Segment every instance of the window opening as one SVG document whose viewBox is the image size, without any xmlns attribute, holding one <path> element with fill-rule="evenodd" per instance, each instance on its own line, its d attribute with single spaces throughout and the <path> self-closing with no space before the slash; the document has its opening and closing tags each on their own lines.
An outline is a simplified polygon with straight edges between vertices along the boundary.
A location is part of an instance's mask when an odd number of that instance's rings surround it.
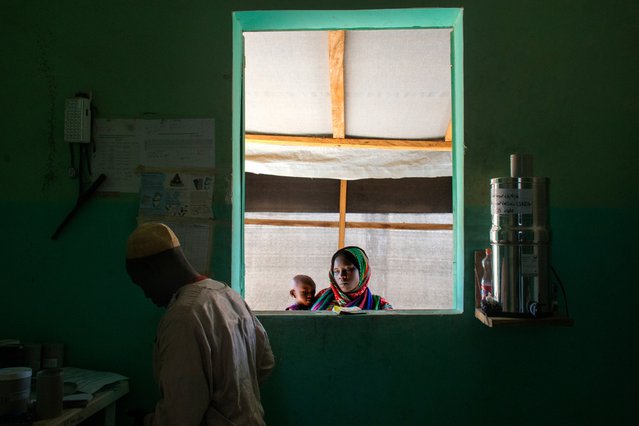
<svg viewBox="0 0 639 426">
<path fill-rule="evenodd" d="M 234 272 L 245 262 L 245 276 L 234 273 L 234 287 L 244 292 L 249 304 L 256 310 L 283 310 L 291 301 L 287 298 L 290 280 L 296 274 L 307 274 L 314 278 L 319 289 L 327 287 L 330 257 L 340 246 L 359 245 L 368 252 L 373 270 L 372 289 L 374 293 L 383 295 L 398 309 L 445 309 L 460 310 L 460 268 L 456 261 L 461 251 L 461 168 L 460 137 L 453 139 L 454 129 L 461 128 L 460 100 L 455 97 L 455 81 L 459 85 L 460 72 L 449 74 L 447 108 L 431 109 L 447 116 L 444 126 L 433 113 L 424 119 L 440 122 L 436 134 L 411 134 L 417 126 L 411 127 L 410 117 L 406 117 L 407 126 L 400 136 L 367 130 L 363 114 L 356 112 L 358 104 L 378 103 L 390 94 L 377 92 L 378 99 L 362 99 L 366 94 L 356 88 L 349 91 L 349 55 L 357 50 L 348 41 L 351 34 L 356 33 L 354 42 L 373 32 L 373 38 L 421 30 L 364 31 L 330 30 L 286 33 L 238 31 L 243 35 L 247 54 L 244 92 L 246 127 L 244 153 L 237 158 L 242 166 L 245 156 L 247 173 L 243 176 L 241 196 L 244 227 L 243 240 L 234 235 Z M 295 99 L 305 93 L 285 93 L 292 103 L 278 110 L 296 108 L 304 111 L 292 127 L 280 126 L 283 117 L 267 117 L 265 112 L 277 111 L 285 95 L 271 96 L 272 103 L 264 102 L 273 86 L 255 84 L 260 78 L 253 74 L 252 42 L 263 36 L 271 39 L 284 36 L 317 38 L 319 33 L 326 38 L 326 64 L 304 64 L 307 72 L 326 71 L 327 90 L 296 104 Z M 333 175 L 329 178 L 300 175 L 294 167 L 278 176 L 278 164 L 273 170 L 264 164 L 255 166 L 254 155 L 265 157 L 269 153 L 303 152 L 315 148 L 326 151 L 339 150 L 338 157 L 374 152 L 388 152 L 392 162 L 411 153 L 418 157 L 431 157 L 432 176 L 382 176 L 394 167 L 380 166 L 381 177 L 362 174 L 356 177 Z M 445 54 L 446 66 L 453 66 L 455 58 L 454 21 L 445 29 L 449 49 Z M 431 96 L 435 94 L 399 88 L 390 97 Z M 443 154 L 449 156 L 449 174 L 436 169 L 443 166 L 435 160 Z M 330 107 L 328 118 L 314 112 L 323 109 L 308 107 L 314 103 Z M 407 169 L 423 168 L 421 164 L 408 162 Z M 415 107 L 415 99 L 406 99 L 407 108 Z M 391 65 L 401 70 L 401 59 Z M 269 107 L 255 111 L 260 102 Z M 305 129 L 306 133 L 301 135 L 294 125 Z M 393 127 L 383 123 L 379 128 L 387 130 Z M 246 257 L 236 252 L 239 244 Z M 421 31 L 431 28 L 426 23 Z M 268 88 L 260 93 L 259 86 Z"/>
</svg>

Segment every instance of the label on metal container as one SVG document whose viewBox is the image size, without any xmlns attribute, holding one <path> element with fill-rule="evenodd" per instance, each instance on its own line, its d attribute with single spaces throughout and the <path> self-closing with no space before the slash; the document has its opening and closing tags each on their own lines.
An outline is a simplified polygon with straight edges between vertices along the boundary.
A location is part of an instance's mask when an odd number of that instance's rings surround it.
<svg viewBox="0 0 639 426">
<path fill-rule="evenodd" d="M 491 214 L 533 214 L 533 189 L 527 189 L 499 188 L 493 188 L 491 192 Z"/>
<path fill-rule="evenodd" d="M 538 256 L 535 254 L 521 254 L 521 266 L 520 271 L 522 275 L 529 276 L 535 276 L 539 274 L 539 269 Z"/>
<path fill-rule="evenodd" d="M 43 358 L 42 363 L 42 367 L 45 368 L 55 368 L 59 367 L 57 358 Z"/>
</svg>

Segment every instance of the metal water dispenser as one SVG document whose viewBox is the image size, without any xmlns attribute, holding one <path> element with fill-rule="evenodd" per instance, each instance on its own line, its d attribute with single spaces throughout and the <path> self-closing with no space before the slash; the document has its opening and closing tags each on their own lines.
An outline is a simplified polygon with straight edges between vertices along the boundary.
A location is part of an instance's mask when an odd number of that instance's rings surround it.
<svg viewBox="0 0 639 426">
<path fill-rule="evenodd" d="M 491 178 L 491 210 L 492 224 L 490 236 L 493 258 L 493 289 L 495 302 L 503 316 L 539 317 L 552 315 L 556 305 L 556 296 L 550 281 L 550 247 L 551 235 L 549 227 L 549 179 L 544 177 L 533 177 L 532 155 L 514 154 L 510 156 L 511 164 L 511 177 Z"/>
</svg>

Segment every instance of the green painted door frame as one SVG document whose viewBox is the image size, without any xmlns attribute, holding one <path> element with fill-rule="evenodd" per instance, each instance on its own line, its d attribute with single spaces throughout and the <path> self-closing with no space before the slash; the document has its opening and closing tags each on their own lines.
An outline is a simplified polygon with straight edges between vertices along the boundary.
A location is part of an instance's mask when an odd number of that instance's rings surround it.
<svg viewBox="0 0 639 426">
<path fill-rule="evenodd" d="M 244 131 L 243 120 L 244 110 L 243 87 L 244 46 L 243 32 L 271 31 L 338 30 L 451 28 L 451 60 L 453 143 L 453 236 L 454 242 L 453 265 L 453 312 L 463 312 L 464 238 L 463 149 L 463 33 L 462 26 L 463 10 L 459 8 L 418 8 L 416 9 L 284 11 L 246 11 L 233 13 L 233 75 L 232 98 L 233 103 L 232 156 L 232 287 L 244 295 L 244 212 L 245 208 L 244 189 Z"/>
</svg>

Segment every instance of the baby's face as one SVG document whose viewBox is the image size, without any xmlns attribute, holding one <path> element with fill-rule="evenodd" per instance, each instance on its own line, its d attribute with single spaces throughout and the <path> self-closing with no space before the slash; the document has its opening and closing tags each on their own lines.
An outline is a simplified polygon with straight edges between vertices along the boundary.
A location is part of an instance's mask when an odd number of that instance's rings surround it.
<svg viewBox="0 0 639 426">
<path fill-rule="evenodd" d="M 296 303 L 306 306 L 310 306 L 312 304 L 315 293 L 315 288 L 311 285 L 304 283 L 296 282 L 290 294 L 295 298 Z"/>
</svg>

